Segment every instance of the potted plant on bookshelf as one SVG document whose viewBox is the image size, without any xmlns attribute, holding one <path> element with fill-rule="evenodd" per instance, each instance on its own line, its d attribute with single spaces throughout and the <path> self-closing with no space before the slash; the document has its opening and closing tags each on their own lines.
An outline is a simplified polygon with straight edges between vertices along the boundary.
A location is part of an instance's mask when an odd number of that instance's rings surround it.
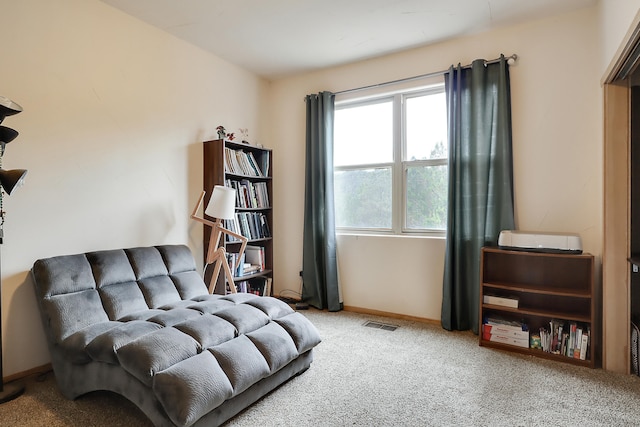
<svg viewBox="0 0 640 427">
<path fill-rule="evenodd" d="M 224 126 L 220 125 L 216 127 L 216 129 L 218 136 L 219 139 L 225 139 L 226 133 Z"/>
</svg>

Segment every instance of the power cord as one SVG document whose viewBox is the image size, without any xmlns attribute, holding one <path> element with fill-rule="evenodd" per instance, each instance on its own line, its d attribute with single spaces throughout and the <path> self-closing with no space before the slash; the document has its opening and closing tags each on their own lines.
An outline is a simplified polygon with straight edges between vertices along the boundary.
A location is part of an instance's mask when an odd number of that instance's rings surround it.
<svg viewBox="0 0 640 427">
<path fill-rule="evenodd" d="M 283 290 L 278 294 L 278 298 L 288 304 L 294 305 L 296 310 L 306 310 L 309 308 L 308 304 L 302 301 L 302 290 L 303 284 L 302 273 L 301 271 L 300 278 L 300 292 L 298 292 L 288 289 Z M 292 294 L 296 297 L 290 297 L 283 295 L 286 294 Z"/>
</svg>

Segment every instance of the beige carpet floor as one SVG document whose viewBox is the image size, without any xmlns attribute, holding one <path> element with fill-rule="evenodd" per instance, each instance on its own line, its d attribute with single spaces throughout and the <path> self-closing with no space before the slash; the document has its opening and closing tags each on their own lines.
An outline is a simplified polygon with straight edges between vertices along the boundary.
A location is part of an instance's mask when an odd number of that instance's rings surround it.
<svg viewBox="0 0 640 427">
<path fill-rule="evenodd" d="M 225 424 L 232 427 L 264 426 L 585 426 L 640 426 L 640 377 L 622 375 L 479 347 L 476 336 L 467 332 L 448 332 L 436 325 L 369 316 L 346 312 L 334 313 L 311 310 L 302 312 L 320 329 L 323 341 L 316 349 L 314 362 L 308 371 L 285 384 Z M 141 412 L 125 399 L 110 393 L 100 392 L 90 394 L 73 401 L 66 400 L 57 390 L 53 374 L 28 379 L 25 394 L 16 400 L 0 405 L 0 426 L 62 426 L 150 426 Z M 400 328 L 390 331 L 363 326 L 369 320 L 394 324 Z"/>
</svg>

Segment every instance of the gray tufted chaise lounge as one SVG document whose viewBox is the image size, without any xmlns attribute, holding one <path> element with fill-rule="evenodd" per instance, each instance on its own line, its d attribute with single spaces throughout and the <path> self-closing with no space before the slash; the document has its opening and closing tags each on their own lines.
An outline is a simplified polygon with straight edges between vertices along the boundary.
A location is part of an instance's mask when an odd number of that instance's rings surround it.
<svg viewBox="0 0 640 427">
<path fill-rule="evenodd" d="M 95 390 L 109 390 L 123 395 L 136 404 L 156 426 L 211 426 L 221 424 L 284 382 L 308 368 L 313 359 L 312 350 L 321 340 L 316 328 L 303 316 L 278 299 L 247 294 L 209 295 L 202 279 L 196 271 L 192 254 L 185 245 L 162 246 L 103 251 L 41 259 L 35 262 L 32 273 L 57 383 L 63 394 L 71 399 Z"/>
</svg>

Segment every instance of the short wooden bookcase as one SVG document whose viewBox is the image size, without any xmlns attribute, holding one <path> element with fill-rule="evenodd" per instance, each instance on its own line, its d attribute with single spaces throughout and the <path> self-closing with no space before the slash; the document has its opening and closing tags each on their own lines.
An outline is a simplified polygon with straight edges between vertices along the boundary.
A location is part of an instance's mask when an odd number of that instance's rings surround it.
<svg viewBox="0 0 640 427">
<path fill-rule="evenodd" d="M 601 331 L 599 307 L 599 299 L 594 280 L 594 257 L 589 254 L 548 253 L 505 250 L 486 246 L 481 253 L 480 314 L 479 344 L 483 346 L 522 353 L 593 368 L 600 366 L 600 337 Z M 540 328 L 548 328 L 551 320 L 568 323 L 576 323 L 590 331 L 589 348 L 585 360 L 578 359 L 533 348 L 527 348 L 488 340 L 483 337 L 482 326 L 486 319 L 496 317 L 522 323 L 527 326 L 531 334 L 539 333 Z M 484 295 L 490 295 L 518 300 L 518 308 L 484 303 Z"/>
</svg>

